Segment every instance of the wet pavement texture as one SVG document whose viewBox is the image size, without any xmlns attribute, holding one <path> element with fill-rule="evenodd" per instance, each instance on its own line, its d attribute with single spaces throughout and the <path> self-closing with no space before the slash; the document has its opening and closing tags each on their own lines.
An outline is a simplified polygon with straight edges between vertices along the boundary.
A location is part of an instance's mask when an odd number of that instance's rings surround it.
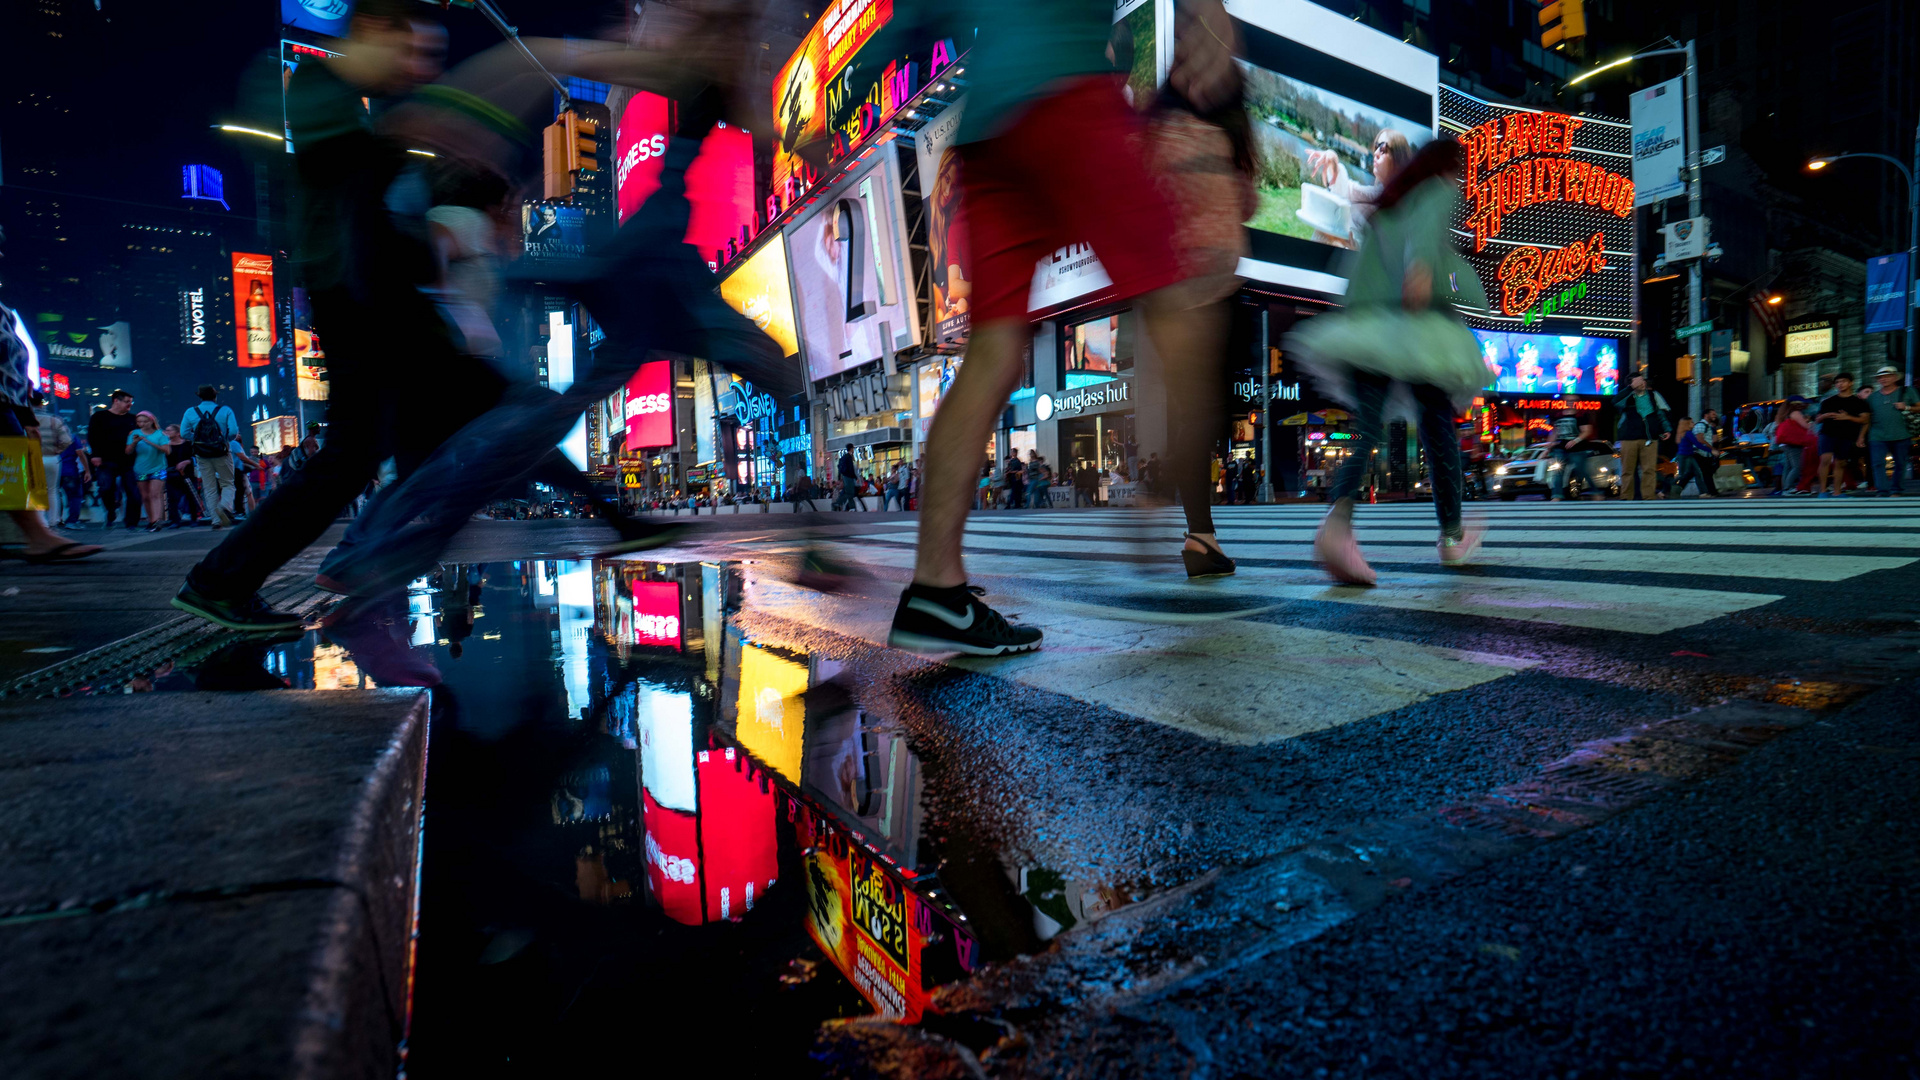
<svg viewBox="0 0 1920 1080">
<path fill-rule="evenodd" d="M 1048 648 L 1027 658 L 939 662 L 880 647 L 911 558 L 912 515 L 827 515 L 699 528 L 653 559 L 529 558 L 590 552 L 591 536 L 497 525 L 464 536 L 458 557 L 375 617 L 272 644 L 192 631 L 190 645 L 128 647 L 72 660 L 57 693 L 282 686 L 347 689 L 436 672 L 419 960 L 408 1074 L 553 1069 L 600 1059 L 607 1031 L 696 1032 L 727 1016 L 717 1070 L 762 1075 L 1912 1075 L 1920 1066 L 1913 924 L 1920 667 L 1920 512 L 1898 501 L 1807 506 L 1727 502 L 1497 507 L 1486 562 L 1451 574 L 1432 566 L 1429 508 L 1362 507 L 1359 533 L 1383 575 L 1375 591 L 1329 587 L 1305 559 L 1312 507 L 1222 510 L 1221 535 L 1241 574 L 1195 585 L 1179 574 L 1175 520 L 1162 510 L 978 515 L 968 537 L 975 578 L 1001 610 L 1044 626 Z M 828 593 L 792 584 L 809 547 L 848 564 L 847 586 Z M 292 577 L 275 600 L 321 607 Z"/>
</svg>

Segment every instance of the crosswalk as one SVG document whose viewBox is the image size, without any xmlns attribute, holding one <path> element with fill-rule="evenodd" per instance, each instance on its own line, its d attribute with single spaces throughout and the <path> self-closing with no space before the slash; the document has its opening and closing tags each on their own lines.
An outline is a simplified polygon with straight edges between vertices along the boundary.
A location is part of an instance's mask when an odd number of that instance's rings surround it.
<svg viewBox="0 0 1920 1080">
<path fill-rule="evenodd" d="M 965 535 L 970 574 L 998 608 L 1046 631 L 1046 648 L 1014 659 L 954 660 L 953 664 L 1228 743 L 1264 743 L 1346 723 L 1512 676 L 1540 664 L 1544 646 L 1606 650 L 1607 642 L 1669 633 L 1871 574 L 1900 570 L 1920 559 L 1920 505 L 1899 500 L 1830 502 L 1727 499 L 1719 502 L 1496 505 L 1469 509 L 1489 525 L 1488 541 L 1474 567 L 1449 570 L 1437 566 L 1430 504 L 1364 505 L 1355 514 L 1360 543 L 1381 576 L 1372 590 L 1332 585 L 1311 560 L 1310 543 L 1322 506 L 1216 507 L 1218 536 L 1241 569 L 1234 577 L 1189 583 L 1177 558 L 1182 519 L 1172 508 L 976 514 Z M 829 596 L 794 587 L 770 573 L 757 581 L 752 606 L 796 623 L 882 644 L 892 607 L 889 597 Z M 852 516 L 830 541 L 840 555 L 894 581 L 910 576 L 917 524 L 903 517 L 862 523 Z M 776 561 L 801 549 L 793 535 L 738 542 L 734 551 Z"/>
</svg>

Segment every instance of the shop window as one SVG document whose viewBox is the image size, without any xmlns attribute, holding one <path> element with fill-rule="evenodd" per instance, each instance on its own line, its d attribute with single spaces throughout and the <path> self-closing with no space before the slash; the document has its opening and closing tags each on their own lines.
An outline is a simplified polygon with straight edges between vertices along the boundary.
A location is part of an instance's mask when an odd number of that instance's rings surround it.
<svg viewBox="0 0 1920 1080">
<path fill-rule="evenodd" d="M 1137 323 L 1132 310 L 1124 310 L 1066 326 L 1063 330 L 1063 388 L 1071 389 L 1114 378 L 1130 376 L 1133 368 Z"/>
</svg>

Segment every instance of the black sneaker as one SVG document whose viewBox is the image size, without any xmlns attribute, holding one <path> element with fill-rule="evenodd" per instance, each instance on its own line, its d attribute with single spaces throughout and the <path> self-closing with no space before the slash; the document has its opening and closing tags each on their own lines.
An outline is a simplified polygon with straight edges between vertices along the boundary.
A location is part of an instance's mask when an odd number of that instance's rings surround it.
<svg viewBox="0 0 1920 1080">
<path fill-rule="evenodd" d="M 232 630 L 247 632 L 282 632 L 304 628 L 305 621 L 302 616 L 276 611 L 266 604 L 257 593 L 238 601 L 218 600 L 197 592 L 191 585 L 185 585 L 171 602 L 174 607 Z"/>
<path fill-rule="evenodd" d="M 961 653 L 984 656 L 995 656 L 1037 650 L 1043 634 L 1036 628 L 1010 625 L 1002 616 L 976 598 L 986 591 L 981 587 L 966 585 L 938 590 L 913 583 L 902 594 L 889 636 L 889 646 L 922 654 Z"/>
</svg>

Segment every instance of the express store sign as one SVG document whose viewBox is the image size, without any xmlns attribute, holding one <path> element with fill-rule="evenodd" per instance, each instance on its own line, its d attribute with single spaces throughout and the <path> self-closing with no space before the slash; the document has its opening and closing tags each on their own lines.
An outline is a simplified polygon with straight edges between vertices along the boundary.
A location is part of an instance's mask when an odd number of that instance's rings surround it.
<svg viewBox="0 0 1920 1080">
<path fill-rule="evenodd" d="M 626 445 L 629 449 L 654 448 L 672 445 L 675 441 L 672 408 L 672 378 L 670 361 L 651 361 L 641 365 L 625 387 L 624 407 L 626 427 Z"/>
<path fill-rule="evenodd" d="M 1631 163 L 1631 131 L 1625 122 L 1597 116 L 1553 113 L 1486 102 L 1443 86 L 1440 90 L 1441 127 L 1460 140 L 1464 154 L 1461 203 L 1454 229 L 1463 255 L 1476 272 L 1491 302 L 1489 311 L 1467 311 L 1468 324 L 1485 329 L 1519 330 L 1548 319 L 1567 320 L 1583 335 L 1626 335 L 1631 327 L 1634 183 L 1624 172 Z"/>
</svg>

